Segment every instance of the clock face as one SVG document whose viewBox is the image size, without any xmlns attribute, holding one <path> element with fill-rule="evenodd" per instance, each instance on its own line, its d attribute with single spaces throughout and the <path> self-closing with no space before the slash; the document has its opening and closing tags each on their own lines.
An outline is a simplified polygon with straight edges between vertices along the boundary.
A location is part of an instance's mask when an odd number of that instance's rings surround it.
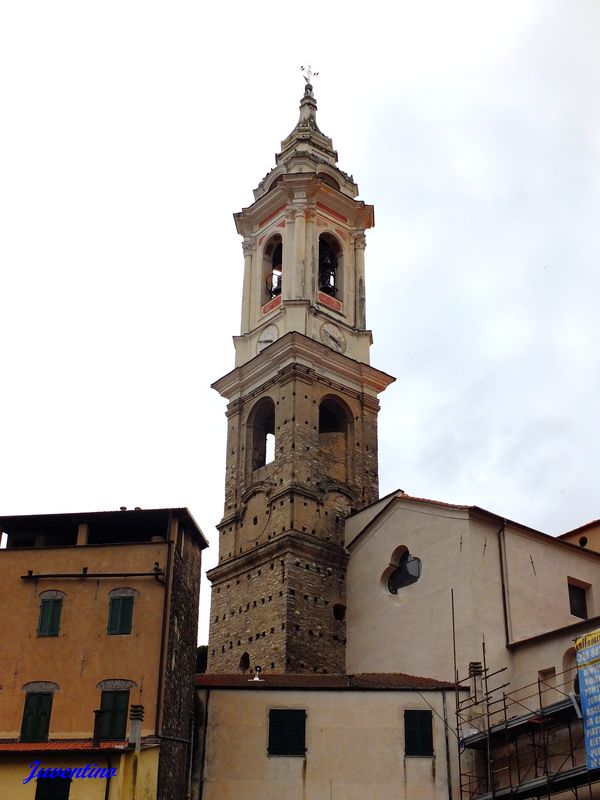
<svg viewBox="0 0 600 800">
<path fill-rule="evenodd" d="M 278 338 L 279 333 L 278 329 L 274 324 L 270 324 L 263 329 L 259 335 L 257 342 L 257 353 L 259 353 Z"/>
<path fill-rule="evenodd" d="M 345 336 L 339 327 L 332 323 L 327 322 L 322 325 L 320 329 L 320 337 L 322 342 L 337 352 L 341 353 L 345 352 L 347 344 Z"/>
</svg>

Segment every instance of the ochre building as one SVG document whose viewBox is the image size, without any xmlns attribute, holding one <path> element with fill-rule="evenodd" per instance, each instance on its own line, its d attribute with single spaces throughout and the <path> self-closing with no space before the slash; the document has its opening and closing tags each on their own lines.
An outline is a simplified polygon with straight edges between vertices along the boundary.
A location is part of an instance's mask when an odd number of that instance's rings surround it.
<svg viewBox="0 0 600 800">
<path fill-rule="evenodd" d="M 0 550 L 0 632 L 0 800 L 173 800 L 180 800 L 188 792 L 193 726 L 192 719 L 201 553 L 207 542 L 186 508 L 9 517 L 0 518 L 0 529 L 8 535 L 7 548 Z M 92 778 L 79 774 L 26 780 L 35 761 L 44 769 L 98 768 L 106 771 Z"/>
</svg>

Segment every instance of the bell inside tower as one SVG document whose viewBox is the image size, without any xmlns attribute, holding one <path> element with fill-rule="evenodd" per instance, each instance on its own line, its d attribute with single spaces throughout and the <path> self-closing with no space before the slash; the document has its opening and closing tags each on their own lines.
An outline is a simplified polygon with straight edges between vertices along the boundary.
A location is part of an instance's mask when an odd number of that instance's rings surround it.
<svg viewBox="0 0 600 800">
<path fill-rule="evenodd" d="M 339 292 L 339 279 L 338 272 L 341 272 L 341 249 L 335 238 L 329 234 L 322 234 L 319 238 L 319 257 L 318 262 L 319 284 L 319 290 L 323 293 L 335 298 Z"/>
<path fill-rule="evenodd" d="M 266 300 L 273 299 L 281 294 L 282 286 L 282 255 L 283 251 L 281 235 L 275 234 L 270 240 L 264 250 L 263 267 L 263 272 L 265 276 Z"/>
</svg>

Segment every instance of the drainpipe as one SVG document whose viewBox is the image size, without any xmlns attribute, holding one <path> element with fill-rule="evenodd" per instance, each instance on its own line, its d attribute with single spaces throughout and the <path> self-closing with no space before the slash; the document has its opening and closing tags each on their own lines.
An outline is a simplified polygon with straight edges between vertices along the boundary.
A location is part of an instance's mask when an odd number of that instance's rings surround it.
<svg viewBox="0 0 600 800">
<path fill-rule="evenodd" d="M 497 532 L 498 536 L 499 558 L 500 571 L 502 594 L 502 599 L 503 617 L 505 637 L 505 645 L 508 649 L 510 643 L 509 626 L 507 603 L 507 594 L 504 564 L 505 546 L 505 521 L 504 519 L 502 526 Z"/>
<path fill-rule="evenodd" d="M 448 732 L 448 727 L 449 723 L 448 721 L 447 704 L 446 691 L 442 690 L 443 711 L 445 740 L 446 760 L 447 775 L 448 795 L 448 800 L 453 800 L 450 752 Z"/>
<path fill-rule="evenodd" d="M 111 776 L 112 778 L 111 771 L 112 767 L 110 754 L 107 757 L 107 765 L 108 775 L 106 779 L 105 789 L 104 800 L 109 800 L 110 790 Z"/>
<path fill-rule="evenodd" d="M 160 736 L 163 715 L 162 704 L 164 676 L 166 668 L 165 660 L 166 656 L 165 651 L 165 644 L 168 625 L 168 615 L 169 599 L 172 582 L 171 565 L 173 544 L 171 540 L 172 528 L 171 530 L 172 518 L 170 518 L 168 523 L 167 540 L 168 552 L 165 573 L 163 607 L 161 640 L 159 662 L 159 670 L 156 706 L 155 735 Z"/>
<path fill-rule="evenodd" d="M 199 762 L 198 791 L 196 795 L 198 800 L 202 800 L 204 792 L 204 780 L 206 756 L 206 748 L 208 725 L 209 700 L 210 696 L 210 689 L 207 687 L 203 713 L 203 722 L 202 741 L 201 750 L 199 746 L 195 750 L 195 754 L 198 758 Z"/>
</svg>

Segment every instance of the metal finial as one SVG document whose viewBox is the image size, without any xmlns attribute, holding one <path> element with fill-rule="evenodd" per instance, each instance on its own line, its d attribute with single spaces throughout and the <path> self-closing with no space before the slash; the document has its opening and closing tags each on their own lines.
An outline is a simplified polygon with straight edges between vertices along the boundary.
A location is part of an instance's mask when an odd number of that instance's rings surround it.
<svg viewBox="0 0 600 800">
<path fill-rule="evenodd" d="M 301 70 L 304 78 L 307 84 L 310 84 L 313 77 L 317 77 L 319 74 L 319 72 L 313 72 L 310 63 L 307 67 L 301 66 Z"/>
</svg>

